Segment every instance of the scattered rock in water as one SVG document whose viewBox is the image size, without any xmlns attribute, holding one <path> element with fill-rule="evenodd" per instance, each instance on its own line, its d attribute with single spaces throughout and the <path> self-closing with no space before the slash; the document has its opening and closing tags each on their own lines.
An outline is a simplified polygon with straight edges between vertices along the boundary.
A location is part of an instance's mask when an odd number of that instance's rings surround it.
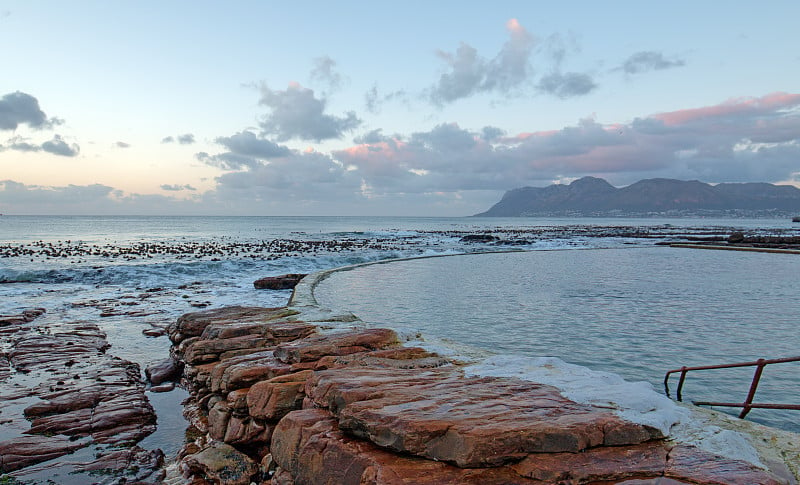
<svg viewBox="0 0 800 485">
<path fill-rule="evenodd" d="M 497 241 L 499 237 L 488 234 L 468 234 L 461 237 L 460 241 L 470 243 L 489 243 Z"/>
<path fill-rule="evenodd" d="M 734 232 L 728 237 L 727 241 L 732 244 L 736 244 L 744 242 L 745 238 L 744 234 L 741 232 Z"/>
<path fill-rule="evenodd" d="M 308 274 L 286 274 L 278 276 L 268 277 L 259 279 L 254 282 L 254 287 L 257 289 L 282 290 L 287 289 L 292 289 Z"/>
<path fill-rule="evenodd" d="M 175 381 L 180 379 L 183 369 L 183 363 L 173 358 L 168 358 L 152 364 L 145 368 L 145 373 L 146 377 L 153 386 L 157 386 L 168 381 Z"/>
<path fill-rule="evenodd" d="M 148 329 L 143 329 L 142 334 L 148 337 L 155 337 L 153 338 L 160 337 L 166 335 L 166 329 L 156 328 L 152 328 Z"/>
<path fill-rule="evenodd" d="M 22 475 L 59 467 L 66 469 L 66 473 L 95 473 L 95 466 L 112 476 L 135 478 L 138 483 L 157 483 L 163 458 L 132 446 L 154 431 L 156 420 L 154 410 L 145 396 L 145 387 L 137 364 L 106 354 L 109 345 L 104 333 L 94 324 L 59 322 L 57 329 L 43 325 L 2 336 L 7 352 L 0 361 L 0 376 L 5 385 L 13 386 L 14 393 L 3 392 L 3 428 L 8 438 L 0 444 L 0 473 L 14 472 Z M 94 463 L 73 459 L 61 462 L 55 459 L 91 446 Z M 102 463 L 97 461 L 107 455 L 103 448 L 115 450 L 113 456 Z M 32 317 L 38 316 L 39 312 L 28 313 Z"/>
</svg>

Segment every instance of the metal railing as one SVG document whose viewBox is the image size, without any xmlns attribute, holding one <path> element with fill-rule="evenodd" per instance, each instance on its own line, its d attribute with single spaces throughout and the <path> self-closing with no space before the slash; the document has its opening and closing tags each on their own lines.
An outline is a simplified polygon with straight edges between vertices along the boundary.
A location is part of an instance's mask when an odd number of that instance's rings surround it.
<svg viewBox="0 0 800 485">
<path fill-rule="evenodd" d="M 792 404 L 753 403 L 756 392 L 763 370 L 766 365 L 781 363 L 796 362 L 800 361 L 800 356 L 777 359 L 759 359 L 755 361 L 730 364 L 684 367 L 668 371 L 665 376 L 664 381 L 665 390 L 667 397 L 670 397 L 668 382 L 671 375 L 675 373 L 680 373 L 679 383 L 676 392 L 677 401 L 682 401 L 682 389 L 685 381 L 686 375 L 689 371 L 720 369 L 755 366 L 756 368 L 746 400 L 741 403 L 698 401 L 692 403 L 696 405 L 701 405 L 727 407 L 739 407 L 743 408 L 738 418 L 743 418 L 748 414 L 750 410 L 755 408 L 770 409 L 779 409 L 800 410 L 800 405 Z"/>
</svg>

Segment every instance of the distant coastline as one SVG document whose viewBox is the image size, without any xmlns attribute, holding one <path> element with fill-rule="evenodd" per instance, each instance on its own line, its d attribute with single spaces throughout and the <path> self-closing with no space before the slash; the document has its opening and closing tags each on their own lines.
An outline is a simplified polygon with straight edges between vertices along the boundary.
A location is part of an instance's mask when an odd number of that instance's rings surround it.
<svg viewBox="0 0 800 485">
<path fill-rule="evenodd" d="M 555 184 L 545 187 L 524 187 L 507 191 L 499 202 L 486 211 L 475 215 L 483 217 L 665 217 L 764 218 L 792 218 L 800 212 L 800 189 L 790 185 L 776 185 L 764 183 L 727 183 L 712 185 L 697 181 L 685 181 L 670 179 L 646 179 L 622 188 L 616 188 L 603 179 L 592 177 L 583 177 L 567 185 Z"/>
</svg>

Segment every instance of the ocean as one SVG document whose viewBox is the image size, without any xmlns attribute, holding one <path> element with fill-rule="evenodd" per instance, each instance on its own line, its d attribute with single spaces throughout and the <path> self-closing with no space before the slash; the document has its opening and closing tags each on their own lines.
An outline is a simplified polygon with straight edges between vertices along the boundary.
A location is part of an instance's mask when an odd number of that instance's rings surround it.
<svg viewBox="0 0 800 485">
<path fill-rule="evenodd" d="M 141 331 L 164 327 L 185 312 L 231 305 L 285 306 L 291 291 L 255 290 L 252 282 L 260 277 L 292 273 L 306 273 L 347 265 L 398 258 L 503 251 L 532 251 L 562 249 L 640 249 L 688 237 L 725 237 L 736 230 L 752 234 L 798 235 L 800 227 L 788 220 L 756 219 L 690 219 L 450 218 L 310 217 L 119 217 L 7 216 L 0 216 L 0 314 L 16 314 L 27 308 L 42 307 L 48 312 L 40 320 L 55 327 L 61 322 L 87 321 L 98 324 L 108 336 L 110 354 L 136 362 L 143 368 L 168 356 L 169 344 L 167 337 L 145 337 Z M 166 394 L 148 394 L 159 416 L 159 429 L 141 445 L 161 448 L 168 454 L 176 452 L 183 438 L 180 402 L 186 394 L 180 388 Z M 501 300 L 523 287 L 512 273 L 476 294 L 451 295 L 467 306 L 482 307 Z M 769 310 L 783 318 L 796 299 L 796 293 L 785 295 L 771 304 Z M 571 321 L 592 317 L 567 304 L 555 310 Z M 656 273 L 660 270 L 648 256 L 637 259 L 638 271 Z M 708 279 L 708 294 L 724 290 L 729 280 Z M 502 342 L 507 329 L 486 324 L 482 331 L 496 330 L 495 338 Z M 612 310 L 597 304 L 593 310 L 605 320 L 613 316 Z M 715 251 L 696 251 L 694 258 L 713 260 Z M 381 315 L 378 319 L 391 327 L 393 315 Z M 594 269 L 587 265 L 580 274 L 591 279 Z M 404 302 L 410 313 L 417 302 L 407 297 Z M 6 351 L 11 343 L 0 340 L 0 351 Z M 475 271 L 492 271 L 492 267 L 473 266 Z M 651 337 L 645 332 L 635 335 L 643 341 Z M 678 260 L 692 251 L 675 253 Z M 687 274 L 697 270 L 685 265 Z M 757 264 L 750 271 L 763 271 Z M 368 322 L 371 315 L 358 315 Z"/>
</svg>

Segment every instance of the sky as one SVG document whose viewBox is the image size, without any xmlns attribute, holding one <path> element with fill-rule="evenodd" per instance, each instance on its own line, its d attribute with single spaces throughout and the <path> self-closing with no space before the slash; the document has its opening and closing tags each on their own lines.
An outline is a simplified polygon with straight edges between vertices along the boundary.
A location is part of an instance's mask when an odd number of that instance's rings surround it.
<svg viewBox="0 0 800 485">
<path fill-rule="evenodd" d="M 800 185 L 800 1 L 653 2 L 409 1 L 404 2 L 120 1 L 0 0 L 0 210 L 2 214 L 328 215 L 463 216 L 485 211 L 509 189 L 569 182 L 584 176 L 598 176 L 619 187 L 653 177 L 720 182 L 763 182 Z"/>
</svg>

